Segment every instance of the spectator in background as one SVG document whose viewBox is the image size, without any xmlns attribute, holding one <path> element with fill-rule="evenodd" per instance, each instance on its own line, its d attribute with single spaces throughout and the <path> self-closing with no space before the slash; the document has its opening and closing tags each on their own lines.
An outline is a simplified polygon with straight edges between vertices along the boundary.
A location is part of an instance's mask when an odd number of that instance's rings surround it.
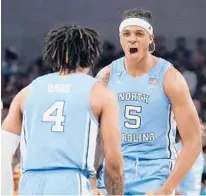
<svg viewBox="0 0 206 196">
<path fill-rule="evenodd" d="M 201 72 L 199 74 L 199 86 L 204 87 L 206 84 L 206 63 L 201 70 Z M 203 89 L 200 91 L 205 91 Z"/>
<path fill-rule="evenodd" d="M 18 63 L 18 55 L 15 50 L 14 48 L 10 47 L 9 47 L 5 49 L 4 54 L 4 59 L 2 63 L 2 75 L 5 76 L 5 77 L 7 80 L 9 76 L 14 73 L 18 72 L 19 68 Z"/>
<path fill-rule="evenodd" d="M 165 58 L 163 59 L 170 60 L 170 54 L 166 46 L 166 41 L 164 36 L 156 36 L 154 42 L 155 40 L 155 50 L 153 54 L 158 57 Z"/>
<path fill-rule="evenodd" d="M 189 58 L 191 55 L 191 51 L 187 49 L 187 45 L 186 38 L 182 36 L 183 37 L 178 37 L 176 40 L 176 44 L 175 48 L 171 53 L 172 58 L 175 60 L 177 60 L 179 58 L 179 54 L 180 52 L 183 53 L 183 56 Z"/>
<path fill-rule="evenodd" d="M 95 66 L 95 70 L 93 69 L 90 71 L 92 72 L 91 75 L 96 76 L 96 75 L 99 71 L 100 70 L 104 67 L 108 65 L 115 59 L 116 59 L 116 48 L 113 44 L 108 41 L 105 41 L 103 44 L 103 50 L 100 58 L 98 59 L 97 60 L 97 66 Z"/>
<path fill-rule="evenodd" d="M 196 41 L 196 46 L 194 52 L 193 51 L 192 61 L 194 65 L 195 71 L 200 72 L 202 71 L 200 70 L 206 66 L 206 40 L 201 38 L 198 38 Z"/>
<path fill-rule="evenodd" d="M 17 74 L 13 76 L 11 76 L 15 78 L 15 82 L 14 87 L 15 85 L 18 90 L 19 92 L 21 90 L 30 83 L 30 81 L 27 73 L 21 73 Z"/>
<path fill-rule="evenodd" d="M 205 65 L 205 59 L 206 61 L 205 55 L 197 52 L 194 52 L 192 58 L 192 62 L 194 66 L 194 71 L 199 72 L 197 71 L 201 71 L 201 70 Z"/>
<path fill-rule="evenodd" d="M 199 116 L 200 116 L 201 110 L 201 104 L 199 100 L 195 99 L 193 101 Z"/>
<path fill-rule="evenodd" d="M 194 96 L 194 95 L 196 91 L 197 86 L 197 82 L 198 82 L 196 73 L 188 70 L 184 68 L 186 67 L 183 66 L 179 66 L 178 69 L 182 74 L 184 77 L 189 87 L 191 95 Z"/>
<path fill-rule="evenodd" d="M 202 38 L 197 38 L 196 43 L 196 52 L 197 52 L 201 54 L 206 55 L 206 40 Z"/>
<path fill-rule="evenodd" d="M 116 58 L 116 49 L 115 45 L 109 42 L 110 41 L 105 41 L 103 44 L 103 52 L 102 56 L 104 57 L 104 60 L 106 64 L 107 65 L 111 63 L 112 60 Z"/>
<path fill-rule="evenodd" d="M 201 70 L 198 72 L 198 84 L 196 96 L 200 101 L 201 103 L 201 116 L 204 122 L 205 120 L 206 122 L 206 63 Z"/>
<path fill-rule="evenodd" d="M 10 76 L 9 79 L 5 88 L 4 94 L 2 94 L 2 99 L 4 106 L 8 108 L 11 102 L 14 97 L 19 91 L 17 87 L 17 84 L 15 76 Z"/>
<path fill-rule="evenodd" d="M 33 63 L 29 68 L 28 73 L 29 71 L 29 81 L 32 81 L 38 77 L 42 75 L 40 69 L 39 65 L 35 63 Z"/>
<path fill-rule="evenodd" d="M 206 120 L 206 84 L 201 87 L 201 91 L 199 99 L 201 101 L 202 107 L 202 117 L 205 122 Z"/>
</svg>

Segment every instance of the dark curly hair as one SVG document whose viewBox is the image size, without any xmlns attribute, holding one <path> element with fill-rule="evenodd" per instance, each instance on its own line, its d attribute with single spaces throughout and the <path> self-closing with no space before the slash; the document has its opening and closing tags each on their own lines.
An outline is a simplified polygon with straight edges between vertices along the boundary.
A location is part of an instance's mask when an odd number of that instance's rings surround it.
<svg viewBox="0 0 206 196">
<path fill-rule="evenodd" d="M 75 25 L 68 26 L 63 26 L 49 32 L 44 41 L 44 59 L 48 64 L 53 65 L 54 71 L 58 71 L 67 69 L 71 72 L 76 70 L 77 66 L 80 66 L 82 68 L 88 68 L 94 65 L 96 59 L 100 54 L 100 43 L 97 32 L 91 29 L 79 27 Z"/>
<path fill-rule="evenodd" d="M 124 20 L 128 18 L 140 18 L 145 20 L 151 24 L 152 22 L 152 13 L 150 11 L 139 8 L 135 8 L 131 9 L 125 10 L 122 16 L 122 20 Z"/>
</svg>

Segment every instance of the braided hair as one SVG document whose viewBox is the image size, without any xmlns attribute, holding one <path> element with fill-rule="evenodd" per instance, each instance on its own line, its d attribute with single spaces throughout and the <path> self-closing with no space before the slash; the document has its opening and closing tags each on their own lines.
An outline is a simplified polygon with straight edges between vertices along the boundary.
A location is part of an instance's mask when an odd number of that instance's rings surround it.
<svg viewBox="0 0 206 196">
<path fill-rule="evenodd" d="M 63 26 L 49 32 L 44 41 L 44 59 L 48 64 L 53 65 L 54 71 L 58 71 L 67 69 L 71 72 L 76 70 L 77 66 L 80 66 L 82 68 L 88 68 L 94 65 L 96 59 L 100 54 L 100 43 L 97 32 L 91 29 L 87 28 L 82 28 L 75 25 L 69 26 Z"/>
</svg>

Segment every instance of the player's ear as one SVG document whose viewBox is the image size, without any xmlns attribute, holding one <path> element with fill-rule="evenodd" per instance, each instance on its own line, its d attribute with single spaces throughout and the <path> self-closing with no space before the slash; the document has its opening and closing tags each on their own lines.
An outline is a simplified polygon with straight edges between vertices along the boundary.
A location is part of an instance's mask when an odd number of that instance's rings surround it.
<svg viewBox="0 0 206 196">
<path fill-rule="evenodd" d="M 154 35 L 150 35 L 149 37 L 150 41 L 149 45 L 150 43 L 151 45 L 154 39 Z"/>
<path fill-rule="evenodd" d="M 155 44 L 154 39 L 154 35 L 150 35 L 149 40 L 150 38 L 149 45 L 149 52 L 152 53 L 155 51 Z"/>
</svg>

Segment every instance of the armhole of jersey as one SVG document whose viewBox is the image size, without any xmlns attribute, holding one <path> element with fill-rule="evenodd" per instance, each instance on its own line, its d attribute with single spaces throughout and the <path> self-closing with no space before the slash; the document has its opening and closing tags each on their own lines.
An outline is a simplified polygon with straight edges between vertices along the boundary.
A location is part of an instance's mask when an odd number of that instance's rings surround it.
<svg viewBox="0 0 206 196">
<path fill-rule="evenodd" d="M 161 77 L 162 83 L 162 88 L 166 102 L 167 101 L 170 105 L 171 103 L 166 94 L 164 88 L 164 79 L 165 75 L 167 72 L 172 66 L 172 64 L 170 62 L 166 61 L 162 66 L 161 73 L 162 71 L 162 79 Z"/>
<path fill-rule="evenodd" d="M 112 82 L 113 76 L 113 74 L 115 78 L 115 74 L 122 73 L 126 72 L 125 71 L 124 64 L 124 57 L 122 57 L 112 62 L 110 65 L 111 70 L 110 75 L 110 79 Z"/>
<path fill-rule="evenodd" d="M 91 87 L 88 93 L 88 105 L 89 113 L 92 119 L 99 128 L 99 123 L 97 119 L 96 120 L 95 116 L 92 111 L 90 100 L 91 96 L 91 92 L 93 88 L 97 83 L 99 81 L 94 80 L 96 81 L 93 81 L 92 85 L 91 83 Z"/>
<path fill-rule="evenodd" d="M 110 66 L 110 73 L 109 82 L 112 81 L 113 77 L 113 74 L 116 73 L 117 69 L 117 65 L 118 63 L 117 62 L 121 59 L 118 59 L 110 63 L 109 68 Z"/>
</svg>

